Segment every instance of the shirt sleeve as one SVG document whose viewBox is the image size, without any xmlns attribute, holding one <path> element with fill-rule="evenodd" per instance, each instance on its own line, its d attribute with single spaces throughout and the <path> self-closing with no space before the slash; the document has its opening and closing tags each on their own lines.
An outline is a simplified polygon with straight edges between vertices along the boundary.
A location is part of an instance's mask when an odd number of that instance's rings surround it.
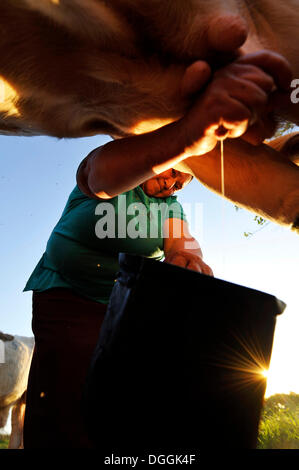
<svg viewBox="0 0 299 470">
<path fill-rule="evenodd" d="M 165 215 L 165 219 L 177 218 L 183 220 L 187 223 L 187 219 L 184 211 L 182 206 L 177 200 L 177 196 L 169 196 L 166 201 L 168 206 L 168 208 Z"/>
</svg>

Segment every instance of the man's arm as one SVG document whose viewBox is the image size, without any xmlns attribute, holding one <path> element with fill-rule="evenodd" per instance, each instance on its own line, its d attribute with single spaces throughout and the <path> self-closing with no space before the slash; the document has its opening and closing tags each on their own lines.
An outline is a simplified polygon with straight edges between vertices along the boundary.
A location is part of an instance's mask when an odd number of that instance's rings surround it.
<svg viewBox="0 0 299 470">
<path fill-rule="evenodd" d="M 187 151 L 185 130 L 182 120 L 180 120 L 163 127 L 155 131 L 139 135 L 112 141 L 96 149 L 81 163 L 77 173 L 77 182 L 80 189 L 91 198 L 91 194 L 99 198 L 108 199 L 134 188 L 143 182 L 172 167 L 191 154 Z"/>
<path fill-rule="evenodd" d="M 224 128 L 226 137 L 240 137 L 254 121 L 254 116 L 263 115 L 274 84 L 284 89 L 288 85 L 290 74 L 289 66 L 282 57 L 267 50 L 256 54 L 245 56 L 217 71 L 203 93 L 194 98 L 194 104 L 181 119 L 151 132 L 110 142 L 92 153 L 81 167 L 78 173 L 78 184 L 83 193 L 85 188 L 97 197 L 108 199 L 129 190 L 134 188 L 146 180 L 172 167 L 192 155 L 202 155 L 212 150 L 216 145 L 219 139 L 218 132 L 220 128 L 222 137 Z M 202 67 L 197 70 L 192 67 L 185 72 L 190 80 L 190 70 L 194 72 L 196 77 L 199 76 L 199 92 L 202 85 Z"/>
<path fill-rule="evenodd" d="M 166 219 L 164 226 L 164 244 L 165 262 L 183 267 L 189 269 L 204 273 L 205 274 L 213 276 L 212 270 L 203 260 L 203 255 L 199 244 L 195 238 L 190 234 L 187 222 L 177 218 Z"/>
<path fill-rule="evenodd" d="M 268 145 L 253 146 L 240 139 L 236 140 L 227 139 L 224 143 L 224 173 L 225 197 L 239 206 L 251 211 L 279 224 L 292 227 L 299 215 L 299 167 L 295 164 L 282 153 L 275 150 Z M 201 157 L 191 157 L 175 167 L 179 170 L 192 173 L 204 186 L 221 195 L 221 168 L 220 149 L 218 145 L 214 150 Z"/>
</svg>

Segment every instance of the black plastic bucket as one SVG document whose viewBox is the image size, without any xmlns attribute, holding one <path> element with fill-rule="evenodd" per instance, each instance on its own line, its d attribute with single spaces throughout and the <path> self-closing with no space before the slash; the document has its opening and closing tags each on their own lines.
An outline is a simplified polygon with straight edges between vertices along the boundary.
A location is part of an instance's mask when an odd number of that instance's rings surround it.
<svg viewBox="0 0 299 470">
<path fill-rule="evenodd" d="M 136 256 L 121 254 L 119 276 L 112 293 L 107 313 L 93 358 L 86 386 L 84 401 L 88 431 L 96 447 L 106 451 L 142 452 L 146 450 L 178 451 L 182 449 L 220 448 L 250 449 L 256 447 L 260 415 L 263 403 L 266 381 L 261 372 L 269 366 L 276 320 L 276 316 L 284 311 L 285 304 L 272 295 L 204 275 L 175 266 Z"/>
</svg>

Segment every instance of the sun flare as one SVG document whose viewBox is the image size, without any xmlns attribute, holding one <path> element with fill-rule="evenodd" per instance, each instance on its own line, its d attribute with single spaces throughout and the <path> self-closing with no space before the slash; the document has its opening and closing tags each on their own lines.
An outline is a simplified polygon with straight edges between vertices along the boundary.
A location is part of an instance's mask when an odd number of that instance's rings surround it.
<svg viewBox="0 0 299 470">
<path fill-rule="evenodd" d="M 260 371 L 260 375 L 266 379 L 268 378 L 269 374 L 269 370 L 267 369 L 263 369 Z"/>
<path fill-rule="evenodd" d="M 230 332 L 235 341 L 235 345 L 222 345 L 220 354 L 218 353 L 218 358 L 213 361 L 213 365 L 227 370 L 227 374 L 225 379 L 227 388 L 241 391 L 246 389 L 254 393 L 264 394 L 266 390 L 268 375 L 269 358 L 263 347 L 261 346 L 259 338 L 253 333 L 245 338 L 241 332 Z"/>
</svg>

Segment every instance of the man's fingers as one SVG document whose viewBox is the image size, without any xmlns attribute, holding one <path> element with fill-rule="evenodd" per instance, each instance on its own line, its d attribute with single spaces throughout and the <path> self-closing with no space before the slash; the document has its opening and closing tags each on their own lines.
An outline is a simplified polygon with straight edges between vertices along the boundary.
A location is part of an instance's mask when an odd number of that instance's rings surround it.
<svg viewBox="0 0 299 470">
<path fill-rule="evenodd" d="M 234 138 L 238 138 L 246 132 L 249 122 L 252 118 L 252 112 L 244 105 L 239 101 L 231 97 L 226 97 L 222 100 L 214 101 L 212 106 L 208 108 L 211 109 L 210 126 L 206 128 L 205 133 L 206 136 L 214 135 L 217 138 L 222 138 L 227 137 Z M 227 129 L 227 134 L 223 133 L 220 137 L 217 131 L 219 124 L 222 129 Z"/>
<path fill-rule="evenodd" d="M 248 54 L 237 59 L 237 63 L 242 64 L 249 64 L 258 66 L 273 77 L 277 86 L 278 87 L 285 90 L 288 90 L 292 79 L 292 71 L 289 62 L 285 58 L 278 54 L 272 51 L 266 50 Z"/>
<path fill-rule="evenodd" d="M 181 91 L 183 96 L 187 97 L 195 94 L 196 93 L 200 92 L 202 87 L 207 83 L 211 76 L 211 69 L 207 62 L 201 61 L 196 61 L 186 69 L 182 82 L 181 87 Z"/>
<path fill-rule="evenodd" d="M 187 262 L 186 258 L 182 255 L 178 255 L 180 254 L 176 255 L 175 255 L 168 257 L 165 258 L 165 262 L 169 263 L 170 264 L 174 264 L 181 267 L 186 267 L 187 263 Z"/>
<path fill-rule="evenodd" d="M 207 265 L 205 265 L 202 269 L 202 273 L 203 273 L 207 275 L 211 275 L 210 276 L 214 277 L 214 274 L 211 268 Z"/>
<path fill-rule="evenodd" d="M 208 275 L 213 276 L 213 272 L 211 268 L 200 258 L 196 256 L 188 254 L 186 255 L 178 253 L 174 253 L 166 256 L 165 261 L 167 263 L 176 265 L 181 267 L 199 272 Z"/>
<path fill-rule="evenodd" d="M 204 274 L 208 275 L 213 276 L 213 272 L 211 268 L 202 261 L 203 260 L 199 261 L 194 259 L 191 259 L 188 263 L 186 267 L 188 269 L 203 273 Z"/>
<path fill-rule="evenodd" d="M 198 272 L 202 272 L 202 268 L 200 264 L 200 263 L 197 262 L 193 260 L 190 260 L 187 265 L 186 267 L 191 270 L 197 271 Z"/>
<path fill-rule="evenodd" d="M 269 93 L 274 89 L 275 83 L 273 77 L 259 67 L 255 65 L 249 64 L 240 64 L 236 62 L 227 67 L 227 77 L 237 77 L 237 79 L 241 79 L 251 83 L 255 83 L 256 85 L 267 93 Z"/>
<path fill-rule="evenodd" d="M 268 101 L 267 110 L 271 111 L 274 110 L 280 110 L 288 107 L 290 103 L 290 92 L 288 91 L 279 91 L 277 90 L 270 94 Z"/>
<path fill-rule="evenodd" d="M 232 80 L 232 88 L 227 92 L 231 97 L 239 101 L 250 109 L 252 109 L 256 112 L 260 112 L 261 110 L 265 109 L 267 103 L 268 97 L 267 93 L 256 84 L 242 79 Z"/>
</svg>

